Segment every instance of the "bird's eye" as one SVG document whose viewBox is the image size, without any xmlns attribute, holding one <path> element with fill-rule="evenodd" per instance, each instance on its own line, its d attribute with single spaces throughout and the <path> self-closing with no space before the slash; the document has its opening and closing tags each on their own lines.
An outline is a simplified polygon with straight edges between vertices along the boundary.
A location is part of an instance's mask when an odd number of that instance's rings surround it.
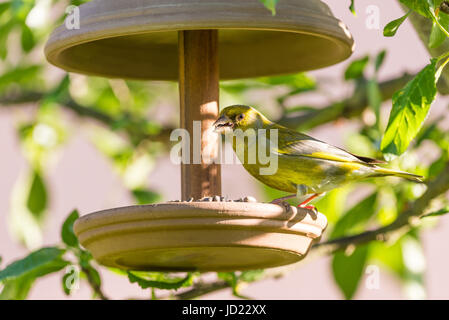
<svg viewBox="0 0 449 320">
<path fill-rule="evenodd" d="M 241 114 L 237 116 L 237 120 L 239 120 L 239 121 L 244 119 L 245 115 L 243 114 Z"/>
</svg>

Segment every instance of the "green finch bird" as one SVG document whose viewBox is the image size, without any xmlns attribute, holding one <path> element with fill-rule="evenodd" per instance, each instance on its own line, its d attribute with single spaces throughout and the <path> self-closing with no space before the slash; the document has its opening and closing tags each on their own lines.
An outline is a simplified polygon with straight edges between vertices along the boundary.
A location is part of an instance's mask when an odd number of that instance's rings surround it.
<svg viewBox="0 0 449 320">
<path fill-rule="evenodd" d="M 345 183 L 356 181 L 372 177 L 395 176 L 422 183 L 421 176 L 399 171 L 383 168 L 378 166 L 382 161 L 352 154 L 342 149 L 330 145 L 324 142 L 274 123 L 252 107 L 241 105 L 233 105 L 222 110 L 219 117 L 214 124 L 214 131 L 222 134 L 233 133 L 235 137 L 237 131 L 245 133 L 249 130 L 255 132 L 254 140 L 233 138 L 233 148 L 244 167 L 250 174 L 263 183 L 273 188 L 294 194 L 272 201 L 279 204 L 284 200 L 295 197 L 309 196 L 298 207 L 316 210 L 314 206 L 309 205 L 310 201 L 330 190 L 340 186 Z M 257 148 L 265 148 L 264 152 L 276 157 L 277 163 L 277 170 L 271 174 L 263 174 L 261 169 L 268 166 L 257 157 L 255 161 L 248 161 L 250 152 L 258 152 Z M 276 132 L 278 139 L 272 139 Z M 265 132 L 262 136 L 256 132 Z"/>
</svg>

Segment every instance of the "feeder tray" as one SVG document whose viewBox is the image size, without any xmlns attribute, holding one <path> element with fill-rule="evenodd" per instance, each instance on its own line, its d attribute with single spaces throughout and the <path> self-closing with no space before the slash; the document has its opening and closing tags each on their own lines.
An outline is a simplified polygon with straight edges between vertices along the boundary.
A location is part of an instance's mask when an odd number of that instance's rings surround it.
<svg viewBox="0 0 449 320">
<path fill-rule="evenodd" d="M 68 71 L 100 76 L 148 80 L 179 80 L 180 102 L 180 127 L 185 129 L 193 136 L 193 121 L 201 121 L 201 137 L 218 116 L 219 79 L 231 79 L 286 74 L 315 69 L 335 64 L 349 57 L 353 50 L 353 40 L 346 26 L 333 16 L 327 5 L 318 0 L 283 0 L 278 2 L 275 16 L 257 0 L 94 0 L 79 7 L 80 29 L 69 29 L 65 23 L 53 32 L 45 48 L 47 59 L 53 64 Z M 220 201 L 210 202 L 200 201 L 186 202 L 187 199 L 201 199 L 221 194 L 221 181 L 220 164 L 181 164 L 181 193 L 183 202 L 116 208 L 86 215 L 76 221 L 74 229 L 82 245 L 91 251 L 95 259 L 105 265 L 126 269 L 143 270 L 187 271 L 192 270 L 211 271 L 256 269 L 284 265 L 298 261 L 306 255 L 313 240 L 318 240 L 326 226 L 326 218 L 309 210 L 292 208 L 288 210 L 283 206 L 271 204 Z M 217 141 L 209 136 L 201 142 L 201 153 L 210 159 Z"/>
<path fill-rule="evenodd" d="M 178 202 L 126 207 L 107 210 L 87 215 L 77 220 L 74 229 L 82 244 L 90 250 L 99 263 L 107 266 L 134 270 L 185 271 L 226 271 L 256 269 L 274 267 L 299 261 L 306 255 L 313 240 L 319 239 L 328 222 L 322 214 L 316 214 L 308 210 L 271 204 L 230 202 Z"/>
</svg>

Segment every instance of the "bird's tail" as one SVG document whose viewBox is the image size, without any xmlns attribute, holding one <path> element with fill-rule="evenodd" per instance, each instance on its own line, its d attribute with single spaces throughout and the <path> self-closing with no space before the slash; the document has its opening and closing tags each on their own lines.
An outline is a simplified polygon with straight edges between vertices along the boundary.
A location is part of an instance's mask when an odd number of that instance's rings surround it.
<svg viewBox="0 0 449 320">
<path fill-rule="evenodd" d="M 388 169 L 387 168 L 375 167 L 375 176 L 394 176 L 403 178 L 411 181 L 423 183 L 423 176 L 418 175 L 405 172 Z"/>
</svg>

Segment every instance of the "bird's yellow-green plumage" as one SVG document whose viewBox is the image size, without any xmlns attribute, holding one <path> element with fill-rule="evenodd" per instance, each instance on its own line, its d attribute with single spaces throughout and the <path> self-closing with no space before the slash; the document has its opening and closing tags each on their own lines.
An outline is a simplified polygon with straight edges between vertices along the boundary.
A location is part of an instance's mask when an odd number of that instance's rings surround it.
<svg viewBox="0 0 449 320">
<path fill-rule="evenodd" d="M 249 151 L 254 151 L 260 145 L 256 143 L 250 144 L 248 139 L 233 139 L 233 147 L 246 170 L 257 179 L 269 186 L 276 189 L 292 193 L 310 194 L 326 192 L 345 183 L 371 177 L 396 176 L 415 181 L 420 182 L 422 177 L 409 173 L 387 169 L 378 166 L 382 161 L 354 155 L 344 150 L 272 122 L 252 107 L 241 105 L 228 106 L 220 112 L 220 116 L 215 123 L 215 131 L 222 133 L 235 132 L 239 129 L 245 132 L 249 129 L 260 130 L 266 130 L 268 138 L 270 129 L 276 129 L 278 134 L 277 145 L 274 147 L 267 142 L 266 153 L 270 152 L 277 157 L 277 170 L 274 174 L 262 175 L 260 169 L 269 166 L 261 164 L 257 156 L 255 163 L 249 163 L 247 158 Z M 262 138 L 256 134 L 256 141 Z M 240 149 L 245 152 L 236 152 Z"/>
</svg>

